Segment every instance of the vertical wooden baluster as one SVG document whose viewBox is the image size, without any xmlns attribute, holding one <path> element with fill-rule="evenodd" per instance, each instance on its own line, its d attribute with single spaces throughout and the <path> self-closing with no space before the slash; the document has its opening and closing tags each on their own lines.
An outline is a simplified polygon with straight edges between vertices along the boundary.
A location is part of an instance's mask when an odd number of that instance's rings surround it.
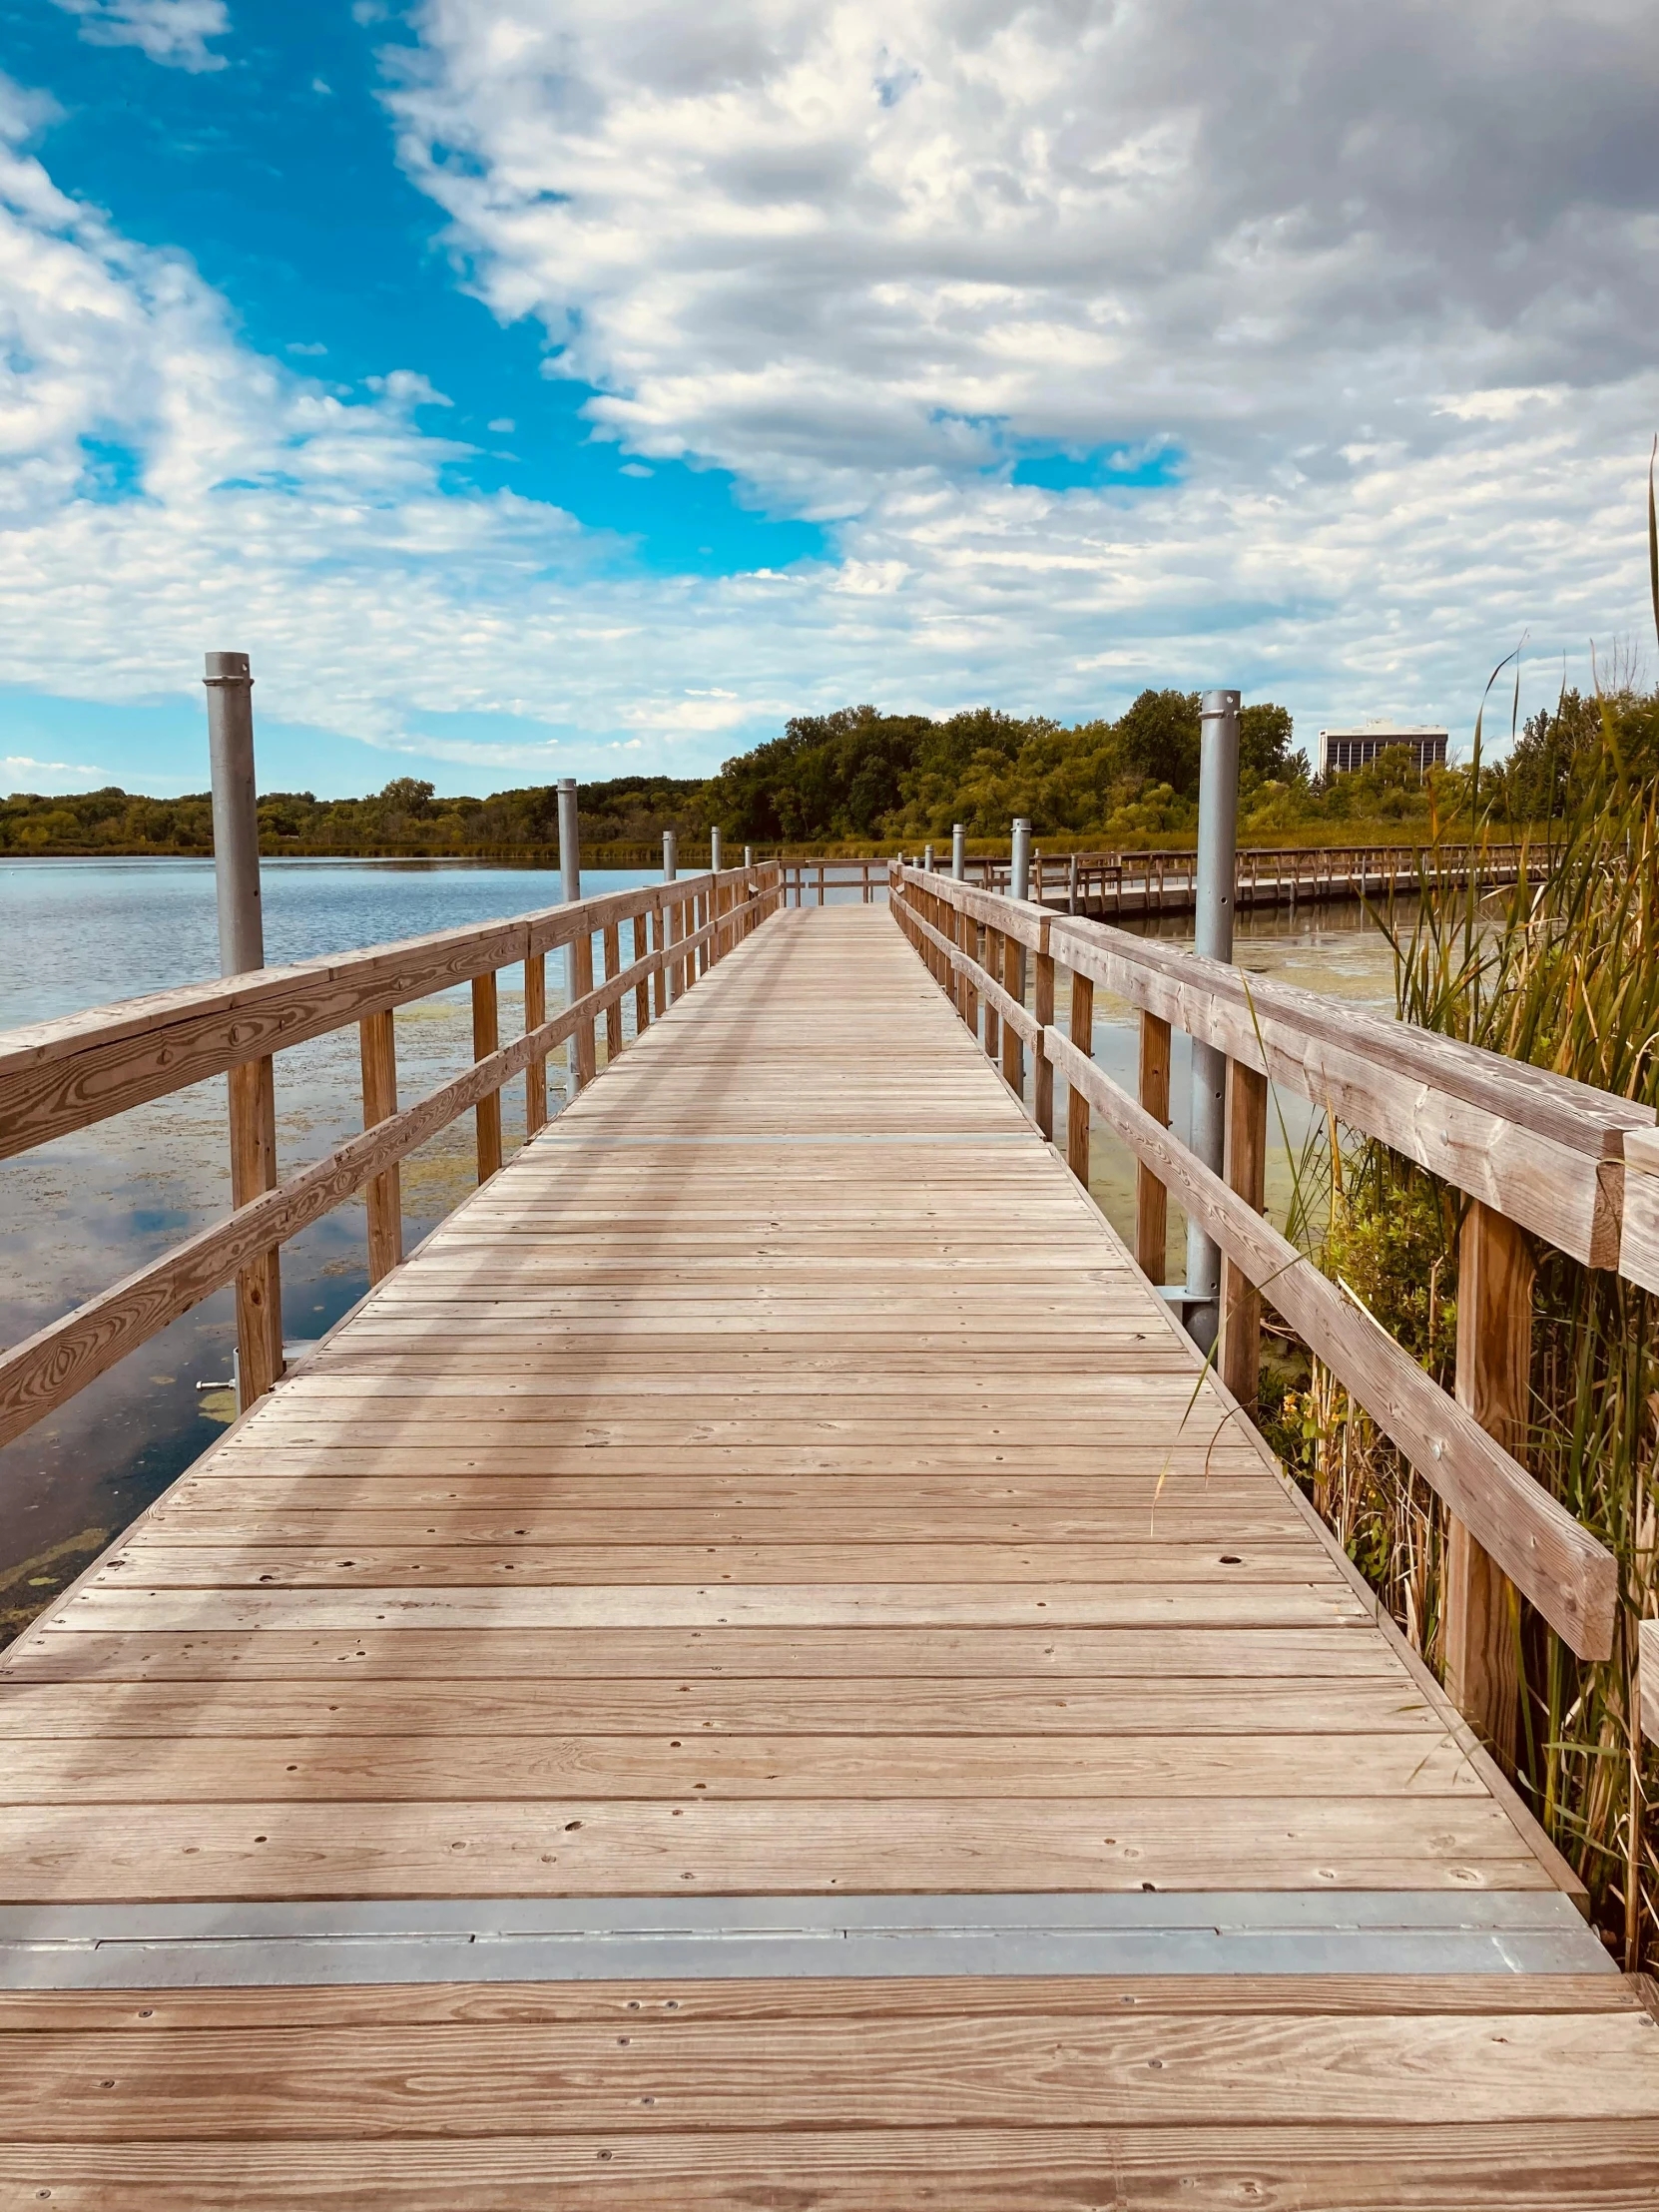
<svg viewBox="0 0 1659 2212">
<path fill-rule="evenodd" d="M 623 1049 L 623 1001 L 619 995 L 607 1008 L 605 1014 L 605 1028 L 607 1063 L 617 1058 Z M 613 921 L 605 926 L 603 934 L 603 954 L 605 981 L 612 982 L 621 971 L 620 924 Z"/>
<path fill-rule="evenodd" d="M 1136 1262 L 1151 1283 L 1161 1284 L 1166 1281 L 1167 1189 L 1145 1164 L 1137 1161 L 1136 1186 Z M 1169 1022 L 1143 1010 L 1140 1019 L 1139 1099 L 1144 1110 L 1163 1127 L 1169 1124 L 1171 1035 Z"/>
<path fill-rule="evenodd" d="M 987 924 L 981 931 L 980 964 L 993 980 L 1000 981 L 1002 969 L 1002 941 L 1000 933 Z M 1000 1018 L 993 1001 L 987 996 L 985 1000 L 984 1050 L 993 1063 L 999 1062 L 1001 1053 Z"/>
<path fill-rule="evenodd" d="M 648 956 L 650 948 L 649 917 L 647 913 L 640 913 L 631 918 L 631 950 L 633 963 Z M 649 1027 L 651 1016 L 651 980 L 648 976 L 635 985 L 636 1037 L 644 1035 Z"/>
<path fill-rule="evenodd" d="M 1090 1157 L 1090 1108 L 1088 1100 L 1073 1086 L 1068 1091 L 1067 1124 L 1067 1164 L 1086 1190 L 1089 1183 Z M 1068 1038 L 1080 1053 L 1092 1058 L 1093 1012 L 1093 980 L 1073 970 L 1070 980 L 1068 1023 Z"/>
<path fill-rule="evenodd" d="M 661 953 L 667 945 L 667 928 L 665 904 L 660 893 L 655 893 L 653 897 L 648 919 L 652 949 Z M 660 1019 L 665 1011 L 668 999 L 669 979 L 666 961 L 651 978 L 652 1010 L 654 1017 Z"/>
<path fill-rule="evenodd" d="M 543 1025 L 547 1018 L 546 993 L 546 953 L 528 955 L 524 964 L 524 1025 L 527 1033 Z M 547 1124 L 547 1063 L 544 1055 L 528 1063 L 525 1072 L 526 1100 L 526 1140 L 532 1137 Z"/>
<path fill-rule="evenodd" d="M 1041 1030 L 1053 1025 L 1055 966 L 1049 950 L 1049 924 L 1045 917 L 1040 926 L 1039 948 L 1036 955 L 1034 983 L 1034 1017 Z M 1042 1050 L 1042 1041 L 1040 1037 L 1034 1053 L 1033 1083 L 1035 1120 L 1042 1136 L 1050 1142 L 1053 1138 L 1053 1066 Z"/>
<path fill-rule="evenodd" d="M 1471 1200 L 1459 1243 L 1455 1395 L 1464 1408 L 1515 1457 L 1524 1459 L 1529 1414 L 1533 1267 L 1524 1234 L 1499 1212 Z M 1513 1764 L 1518 1716 L 1517 1638 L 1518 1596 L 1507 1577 L 1456 1517 L 1448 1514 L 1441 1639 L 1445 1686 L 1457 1707 L 1508 1764 Z"/>
<path fill-rule="evenodd" d="M 568 1000 L 573 1004 L 587 996 L 594 987 L 593 944 L 591 931 L 585 926 L 567 949 L 569 981 Z M 594 1080 L 596 1072 L 596 1024 L 591 1016 L 580 1024 L 573 1039 L 572 1068 L 572 1096 L 576 1095 Z"/>
<path fill-rule="evenodd" d="M 969 974 L 964 973 L 961 978 L 959 1009 L 963 1021 L 977 1042 L 979 1015 L 979 995 L 972 982 Z M 973 958 L 978 959 L 978 934 L 976 926 L 971 917 L 965 910 L 957 910 L 957 942 L 959 949 Z"/>
<path fill-rule="evenodd" d="M 497 976 L 493 971 L 474 977 L 471 986 L 474 1061 L 481 1061 L 499 1048 L 499 1030 Z M 502 1166 L 502 1139 L 500 1093 L 498 1089 L 479 1101 L 475 1109 L 477 1176 L 480 1184 L 490 1179 Z"/>
<path fill-rule="evenodd" d="M 1023 1098 L 1024 1086 L 1023 1046 L 1018 1032 L 1011 1023 L 1003 1022 L 1001 1064 L 1003 1076 L 1018 1097 Z M 1023 1004 L 1024 962 L 1024 947 L 1014 936 L 1003 937 L 1001 981 L 1010 998 Z"/>
<path fill-rule="evenodd" d="M 389 1009 L 365 1017 L 358 1023 L 363 1125 L 366 1130 L 397 1112 L 397 1087 L 393 1015 Z M 371 1284 L 378 1283 L 402 1262 L 402 1233 L 399 1167 L 395 1162 L 366 1185 L 368 1271 Z"/>
<path fill-rule="evenodd" d="M 233 1205 L 240 1208 L 276 1185 L 274 1061 L 267 1057 L 233 1066 L 228 1072 L 230 1143 Z M 283 1373 L 279 1257 L 275 1247 L 238 1272 L 236 1280 L 240 1406 L 245 1412 Z"/>
<path fill-rule="evenodd" d="M 1229 1184 L 1258 1215 L 1264 1208 L 1269 1086 L 1266 1076 L 1233 1060 L 1228 1063 L 1226 1110 L 1225 1173 Z M 1239 1267 L 1224 1253 L 1221 1272 L 1218 1374 L 1247 1413 L 1255 1410 L 1259 1385 L 1262 1296 Z"/>
</svg>

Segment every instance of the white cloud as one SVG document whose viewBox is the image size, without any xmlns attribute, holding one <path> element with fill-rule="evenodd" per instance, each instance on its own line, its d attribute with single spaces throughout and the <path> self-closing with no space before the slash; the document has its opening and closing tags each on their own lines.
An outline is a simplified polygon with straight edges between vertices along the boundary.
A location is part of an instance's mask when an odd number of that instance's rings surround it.
<svg viewBox="0 0 1659 2212">
<path fill-rule="evenodd" d="M 1491 641 L 1524 622 L 1577 640 L 1584 626 L 1640 620 L 1638 465 L 1659 401 L 1650 337 L 1659 298 L 1659 168 L 1652 156 L 1659 50 L 1641 0 L 1486 0 L 1440 12 L 1347 0 L 1313 14 L 1284 0 L 733 0 L 688 14 L 675 0 L 425 0 L 420 55 L 393 58 L 402 161 L 452 219 L 454 240 L 499 315 L 538 317 L 562 347 L 558 368 L 598 385 L 593 423 L 645 461 L 686 455 L 726 465 L 780 509 L 845 521 L 842 597 L 892 599 L 921 650 L 900 663 L 931 689 L 927 657 L 960 652 L 964 689 L 989 657 L 1023 695 L 1074 676 L 1136 623 L 1172 678 L 1254 668 L 1372 699 L 1385 672 L 1403 700 L 1466 683 Z M 1011 452 L 1117 446 L 1182 454 L 1179 486 L 1150 498 L 1038 493 L 1006 483 Z M 1022 684 L 1017 640 L 1034 617 L 1043 643 Z"/>
<path fill-rule="evenodd" d="M 194 72 L 213 71 L 226 67 L 226 58 L 209 50 L 206 41 L 227 35 L 231 24 L 225 0 L 54 0 L 57 6 L 81 19 L 81 37 L 90 44 L 106 46 L 135 45 L 156 62 Z"/>
<path fill-rule="evenodd" d="M 0 682 L 116 703 L 196 691 L 205 646 L 254 652 L 264 715 L 530 780 L 627 745 L 630 761 L 713 762 L 797 710 L 862 700 L 936 710 L 987 700 L 1066 715 L 1116 710 L 1145 683 L 1237 682 L 1318 722 L 1373 712 L 1467 724 L 1488 666 L 1529 626 L 1538 658 L 1645 622 L 1643 471 L 1659 390 L 1649 339 L 1659 301 L 1659 193 L 1649 146 L 1659 63 L 1634 0 L 1404 10 L 1209 0 L 428 0 L 395 100 L 404 162 L 448 213 L 470 276 L 500 315 L 538 317 L 601 393 L 594 420 L 646 470 L 677 454 L 725 466 L 773 509 L 834 518 L 831 560 L 726 578 L 642 575 L 549 504 L 449 489 L 445 464 L 465 457 L 414 354 L 353 394 L 252 352 L 188 260 L 138 247 L 58 191 L 24 145 L 47 111 L 0 84 Z M 1173 485 L 1052 491 L 1010 480 L 1021 446 L 1182 456 Z"/>
<path fill-rule="evenodd" d="M 13 791 L 28 788 L 26 780 L 31 777 L 47 779 L 55 788 L 65 777 L 93 784 L 109 781 L 109 772 L 102 768 L 59 761 L 48 761 L 25 755 L 0 756 L 0 774 L 11 780 L 10 787 Z M 18 783 L 15 779 L 24 779 L 25 783 Z"/>
</svg>

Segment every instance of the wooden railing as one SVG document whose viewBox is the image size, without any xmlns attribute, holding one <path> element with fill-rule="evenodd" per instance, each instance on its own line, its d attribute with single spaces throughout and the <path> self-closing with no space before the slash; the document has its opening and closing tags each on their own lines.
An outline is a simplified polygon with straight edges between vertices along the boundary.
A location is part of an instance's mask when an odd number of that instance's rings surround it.
<svg viewBox="0 0 1659 2212">
<path fill-rule="evenodd" d="M 885 892 L 890 863 L 884 859 L 857 857 L 853 858 L 802 859 L 784 860 L 777 863 L 783 872 L 784 902 L 798 907 L 813 903 L 825 905 L 827 890 L 859 890 L 862 903 L 871 903 L 877 891 Z"/>
<path fill-rule="evenodd" d="M 236 1281 L 240 1380 L 244 1409 L 283 1372 L 276 1255 L 281 1243 L 367 1186 L 369 1278 L 377 1282 L 402 1259 L 399 1161 L 469 1110 L 475 1115 L 478 1181 L 502 1167 L 500 1091 L 517 1074 L 526 1077 L 526 1135 L 547 1122 L 547 1057 L 570 1042 L 576 1091 L 595 1079 L 599 1024 L 611 1059 L 623 1048 L 623 1000 L 633 994 L 637 1034 L 782 902 L 780 870 L 767 866 L 701 875 L 325 959 L 185 987 L 0 1035 L 0 1158 L 10 1157 L 211 1076 L 230 1075 L 234 1212 L 0 1356 L 0 1444 L 16 1437 L 213 1291 Z M 364 1133 L 280 1184 L 276 1175 L 274 1053 L 355 1022 L 359 1030 Z M 405 1109 L 397 1108 L 393 1008 L 470 981 L 474 1063 L 467 1073 Z M 525 1033 L 500 1044 L 497 972 L 523 963 Z M 546 955 L 567 947 L 570 1004 L 547 1016 Z M 622 927 L 630 930 L 630 962 L 621 960 Z M 595 985 L 595 940 L 601 949 L 602 980 Z"/>
<path fill-rule="evenodd" d="M 1410 895 L 1419 888 L 1425 869 L 1438 887 L 1454 887 L 1473 878 L 1486 887 L 1514 881 L 1522 859 L 1520 846 L 1396 846 L 1246 848 L 1237 857 L 1235 896 L 1236 906 L 1290 905 Z M 1034 901 L 1071 912 L 1120 917 L 1190 910 L 1196 899 L 1196 853 L 1191 851 L 1044 852 L 1040 847 L 1032 852 L 1030 892 Z M 1010 886 L 1008 862 L 967 859 L 968 878 L 983 888 L 1006 892 Z"/>
<path fill-rule="evenodd" d="M 1087 1188 L 1092 1109 L 1137 1158 L 1136 1260 L 1153 1281 L 1162 1282 L 1168 1193 L 1223 1253 L 1219 1377 L 1246 1410 L 1255 1404 L 1265 1298 L 1443 1500 L 1451 1517 L 1441 1634 L 1447 1686 L 1461 1709 L 1503 1752 L 1513 1752 L 1517 1688 L 1511 1583 L 1583 1659 L 1611 1656 L 1618 1594 L 1617 1561 L 1514 1457 L 1526 1433 L 1532 1271 L 1524 1230 L 1594 1267 L 1615 1268 L 1659 1290 L 1659 1139 L 1652 1110 L 1552 1074 L 1104 924 L 1061 915 L 916 869 L 894 868 L 890 903 L 917 952 L 1023 1101 L 1026 1051 L 1033 1055 L 1030 1113 L 1053 1141 L 1056 1073 L 1069 1091 L 1063 1137 L 1068 1163 Z M 1352 1297 L 1325 1276 L 1263 1217 L 1269 1082 L 1298 1091 L 1348 1126 L 1394 1148 L 1470 1198 L 1460 1252 L 1456 1397 L 1444 1392 Z M 1178 1027 L 1228 1055 L 1226 1165 L 1218 1175 L 1168 1130 L 1171 1030 Z M 1131 1097 L 1091 1059 L 1095 987 L 1115 991 L 1141 1014 L 1140 1097 Z M 1070 973 L 1068 1032 L 1055 1027 L 1056 970 Z"/>
</svg>

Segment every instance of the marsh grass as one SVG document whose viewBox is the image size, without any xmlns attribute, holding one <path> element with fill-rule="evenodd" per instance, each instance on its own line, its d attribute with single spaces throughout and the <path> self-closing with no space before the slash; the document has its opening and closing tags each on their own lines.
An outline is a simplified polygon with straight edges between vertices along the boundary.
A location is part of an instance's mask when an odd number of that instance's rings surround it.
<svg viewBox="0 0 1659 2212">
<path fill-rule="evenodd" d="M 1526 1608 L 1518 1632 L 1523 1695 L 1515 1779 L 1551 1837 L 1586 1880 L 1597 1919 L 1632 1969 L 1659 1943 L 1659 1856 L 1642 1818 L 1659 1777 L 1638 1736 L 1636 1621 L 1659 1610 L 1659 1354 L 1657 1301 L 1626 1281 L 1537 1244 L 1530 1410 L 1523 1456 L 1532 1471 L 1618 1558 L 1621 1605 L 1614 1655 L 1606 1664 L 1584 1665 Z M 1659 799 L 1625 770 L 1615 712 L 1605 707 L 1601 752 L 1567 819 L 1529 844 L 1520 882 L 1485 895 L 1442 881 L 1430 846 L 1409 920 L 1380 915 L 1393 948 L 1400 1018 L 1659 1109 Z M 1315 1134 L 1298 1165 L 1294 1235 L 1448 1389 L 1454 1379 L 1458 1235 L 1466 1200 L 1381 1143 L 1356 1139 L 1333 1124 Z M 1303 1387 L 1285 1391 L 1274 1436 L 1328 1520 L 1419 1651 L 1437 1663 L 1445 1510 L 1329 1374 L 1313 1363 Z"/>
</svg>

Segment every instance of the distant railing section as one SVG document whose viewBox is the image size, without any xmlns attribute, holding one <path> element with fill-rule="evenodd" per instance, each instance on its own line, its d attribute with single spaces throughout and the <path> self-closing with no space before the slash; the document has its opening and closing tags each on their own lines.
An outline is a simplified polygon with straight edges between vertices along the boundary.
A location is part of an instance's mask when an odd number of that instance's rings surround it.
<svg viewBox="0 0 1659 2212">
<path fill-rule="evenodd" d="M 238 1205 L 233 1213 L 0 1356 L 0 1444 L 12 1440 L 213 1291 L 237 1282 L 239 1374 L 244 1410 L 283 1372 L 276 1250 L 297 1232 L 367 1187 L 369 1279 L 379 1282 L 403 1257 L 398 1162 L 469 1110 L 475 1115 L 478 1182 L 502 1167 L 501 1088 L 518 1074 L 525 1076 L 527 1136 L 548 1122 L 547 1058 L 569 1043 L 573 1094 L 596 1078 L 598 1028 L 603 1022 L 608 1062 L 623 1050 L 623 1001 L 633 994 L 637 1035 L 782 903 L 781 876 L 775 865 L 700 874 L 327 959 L 202 983 L 0 1035 L 0 1158 L 7 1158 L 212 1076 L 231 1074 L 231 1138 Z M 364 1133 L 282 1183 L 276 1179 L 273 1054 L 355 1022 L 359 1029 Z M 398 1108 L 393 1008 L 470 982 L 474 1066 L 409 1108 Z M 525 1033 L 500 1043 L 497 974 L 523 964 Z M 546 954 L 567 948 L 570 1004 L 548 1016 Z"/>
<path fill-rule="evenodd" d="M 1512 1455 L 1526 1435 L 1532 1269 L 1524 1232 L 1659 1291 L 1659 1135 L 1652 1110 L 1542 1070 L 1086 918 L 1064 916 L 921 869 L 893 868 L 891 908 L 918 954 L 1023 1102 L 1027 1051 L 1033 1056 L 1030 1111 L 1044 1136 L 1054 1140 L 1056 1072 L 1068 1090 L 1063 1136 L 1068 1163 L 1087 1188 L 1092 1109 L 1137 1155 L 1136 1261 L 1153 1282 L 1164 1282 L 1168 1193 L 1223 1251 L 1219 1376 L 1245 1409 L 1257 1398 L 1263 1298 L 1276 1309 L 1444 1501 L 1450 1517 L 1442 1646 L 1448 1690 L 1490 1741 L 1512 1756 L 1518 1696 L 1512 1583 L 1583 1659 L 1611 1656 L 1618 1598 L 1617 1561 Z M 1470 1198 L 1460 1249 L 1456 1397 L 1444 1393 L 1380 1325 L 1264 1219 L 1269 1082 L 1296 1090 L 1347 1125 L 1401 1152 Z M 1219 1176 L 1169 1131 L 1170 1040 L 1177 1027 L 1228 1055 L 1226 1162 Z M 1091 1058 L 1096 986 L 1124 997 L 1141 1015 L 1139 1098 L 1112 1082 Z M 1057 970 L 1070 972 L 1068 1028 L 1055 1026 Z"/>
</svg>

